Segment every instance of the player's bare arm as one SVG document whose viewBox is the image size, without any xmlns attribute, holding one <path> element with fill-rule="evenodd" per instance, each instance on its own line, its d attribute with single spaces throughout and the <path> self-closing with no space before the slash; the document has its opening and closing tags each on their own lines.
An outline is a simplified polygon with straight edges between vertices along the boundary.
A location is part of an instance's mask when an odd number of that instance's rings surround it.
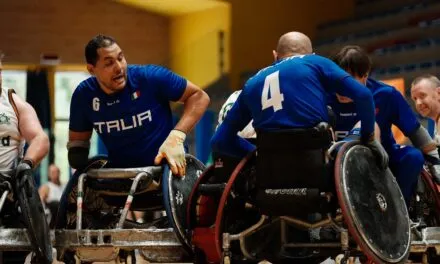
<svg viewBox="0 0 440 264">
<path fill-rule="evenodd" d="M 13 99 L 17 108 L 19 123 L 19 128 L 20 132 L 26 141 L 29 145 L 24 158 L 26 160 L 31 160 L 35 167 L 43 159 L 48 152 L 50 143 L 47 135 L 43 130 L 39 120 L 35 111 L 32 106 L 23 100 L 18 96 L 16 94 L 12 94 Z"/>
<path fill-rule="evenodd" d="M 184 132 L 185 134 L 192 130 L 195 125 L 200 119 L 205 112 L 208 105 L 209 105 L 210 99 L 206 92 L 205 92 L 197 86 L 189 81 L 187 81 L 187 86 L 182 96 L 179 100 L 179 102 L 184 103 L 184 111 L 182 117 L 174 129 Z"/>
</svg>

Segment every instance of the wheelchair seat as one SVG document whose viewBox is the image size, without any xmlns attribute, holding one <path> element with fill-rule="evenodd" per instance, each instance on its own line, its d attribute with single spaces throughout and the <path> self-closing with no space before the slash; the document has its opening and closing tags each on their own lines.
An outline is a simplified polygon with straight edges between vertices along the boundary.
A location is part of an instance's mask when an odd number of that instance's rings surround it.
<svg viewBox="0 0 440 264">
<path fill-rule="evenodd" d="M 332 190 L 333 181 L 326 157 L 326 151 L 331 144 L 332 139 L 329 127 L 326 123 L 321 123 L 317 126 L 312 128 L 301 128 L 265 131 L 257 131 L 256 185 L 257 192 L 256 197 L 256 202 L 262 213 L 270 215 L 289 215 L 301 213 L 308 213 L 320 211 L 322 201 L 326 199 L 325 193 Z"/>
</svg>

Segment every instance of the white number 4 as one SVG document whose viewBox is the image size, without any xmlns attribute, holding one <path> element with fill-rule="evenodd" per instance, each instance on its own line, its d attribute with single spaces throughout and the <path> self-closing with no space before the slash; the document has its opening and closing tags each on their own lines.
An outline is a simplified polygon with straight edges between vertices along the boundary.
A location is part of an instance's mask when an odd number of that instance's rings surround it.
<svg viewBox="0 0 440 264">
<path fill-rule="evenodd" d="M 282 102 L 284 101 L 284 97 L 282 93 L 280 93 L 279 76 L 279 71 L 276 71 L 265 78 L 264 86 L 262 92 L 262 110 L 264 110 L 270 107 L 273 107 L 275 112 L 282 109 Z M 269 96 L 269 90 L 270 92 L 270 99 Z"/>
</svg>

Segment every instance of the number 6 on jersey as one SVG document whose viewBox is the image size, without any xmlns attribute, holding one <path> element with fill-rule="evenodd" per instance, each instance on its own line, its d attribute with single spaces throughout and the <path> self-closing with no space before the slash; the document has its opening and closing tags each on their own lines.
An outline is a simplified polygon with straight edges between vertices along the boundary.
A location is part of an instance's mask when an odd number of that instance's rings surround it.
<svg viewBox="0 0 440 264">
<path fill-rule="evenodd" d="M 277 71 L 265 77 L 264 87 L 263 87 L 261 100 L 262 104 L 262 110 L 264 110 L 270 107 L 273 107 L 275 112 L 282 109 L 282 102 L 284 101 L 284 97 L 282 93 L 280 93 L 279 76 L 279 71 Z M 269 96 L 269 90 L 270 92 L 270 99 Z"/>
</svg>

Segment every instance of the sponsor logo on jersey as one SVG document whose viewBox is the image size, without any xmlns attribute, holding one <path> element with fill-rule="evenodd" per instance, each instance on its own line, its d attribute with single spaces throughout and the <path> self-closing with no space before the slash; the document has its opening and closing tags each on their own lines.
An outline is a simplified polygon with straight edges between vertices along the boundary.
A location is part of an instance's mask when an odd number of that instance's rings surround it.
<svg viewBox="0 0 440 264">
<path fill-rule="evenodd" d="M 340 113 L 339 115 L 342 117 L 346 117 L 357 116 L 357 113 L 355 112 L 351 112 L 353 113 Z"/>
<path fill-rule="evenodd" d="M 94 126 L 97 132 L 101 134 L 106 132 L 107 133 L 118 132 L 132 129 L 134 128 L 143 126 L 146 121 L 152 122 L 152 118 L 151 111 L 147 109 L 147 111 L 134 115 L 129 118 L 112 120 L 108 121 L 94 122 Z"/>
<path fill-rule="evenodd" d="M 120 100 L 119 99 L 109 102 L 107 102 L 107 106 L 112 106 L 112 105 L 120 103 Z"/>
</svg>

